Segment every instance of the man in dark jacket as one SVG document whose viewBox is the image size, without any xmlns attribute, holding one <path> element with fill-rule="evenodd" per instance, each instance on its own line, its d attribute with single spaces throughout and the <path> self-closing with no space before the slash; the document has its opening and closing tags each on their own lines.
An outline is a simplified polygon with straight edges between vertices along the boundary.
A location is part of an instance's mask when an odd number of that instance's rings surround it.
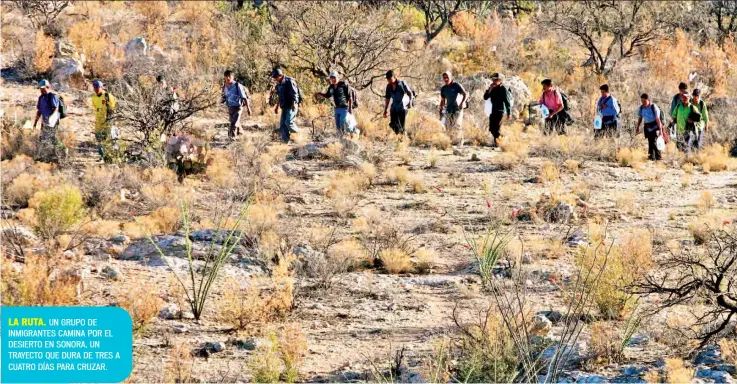
<svg viewBox="0 0 737 384">
<path fill-rule="evenodd" d="M 275 113 L 279 114 L 279 109 L 281 106 L 280 128 L 281 138 L 284 143 L 289 143 L 291 134 L 293 132 L 297 133 L 299 130 L 295 122 L 298 111 L 299 97 L 299 91 L 296 82 L 292 78 L 285 76 L 279 68 L 273 70 L 272 77 L 276 83 L 276 91 L 279 97 L 279 102 L 275 108 Z"/>
<path fill-rule="evenodd" d="M 405 130 L 405 122 L 407 111 L 412 102 L 412 92 L 408 85 L 403 81 L 397 79 L 392 70 L 386 72 L 387 85 L 385 93 L 385 106 L 383 116 L 385 119 L 390 114 L 390 126 L 396 134 L 404 134 Z M 391 102 L 391 108 L 388 114 L 389 108 Z"/>
<path fill-rule="evenodd" d="M 334 114 L 336 126 L 339 135 L 343 134 L 345 129 L 344 125 L 348 114 L 353 114 L 353 105 L 350 93 L 350 88 L 346 82 L 339 80 L 339 74 L 334 71 L 329 74 L 330 85 L 329 86 L 325 93 L 316 92 L 314 96 L 325 98 L 332 97 L 333 99 L 335 110 Z"/>
<path fill-rule="evenodd" d="M 503 74 L 495 73 L 491 75 L 492 84 L 485 92 L 483 96 L 484 100 L 490 100 L 492 104 L 492 112 L 489 118 L 489 129 L 494 138 L 493 148 L 494 147 L 498 146 L 498 140 L 500 137 L 500 131 L 504 115 L 506 114 L 507 120 L 511 120 L 511 104 L 509 90 L 502 84 L 503 80 Z"/>
<path fill-rule="evenodd" d="M 49 81 L 44 79 L 39 82 L 40 95 L 37 102 L 37 112 L 33 127 L 35 129 L 38 124 L 39 119 L 41 119 L 41 131 L 39 135 L 36 160 L 47 162 L 59 162 L 59 150 L 63 145 L 57 136 L 57 132 L 59 125 L 60 115 L 59 113 L 60 99 L 56 93 L 52 91 Z"/>
</svg>

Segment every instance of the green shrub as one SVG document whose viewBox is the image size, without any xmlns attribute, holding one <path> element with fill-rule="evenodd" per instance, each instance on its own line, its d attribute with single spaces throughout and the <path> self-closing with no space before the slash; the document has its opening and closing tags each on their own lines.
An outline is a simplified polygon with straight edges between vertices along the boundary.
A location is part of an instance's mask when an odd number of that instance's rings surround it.
<svg viewBox="0 0 737 384">
<path fill-rule="evenodd" d="M 68 231 L 84 217 L 84 204 L 82 194 L 78 187 L 66 184 L 60 186 L 47 191 L 40 191 L 34 194 L 29 202 L 29 206 L 35 210 L 35 223 L 34 230 L 45 240 L 50 240 Z"/>
</svg>

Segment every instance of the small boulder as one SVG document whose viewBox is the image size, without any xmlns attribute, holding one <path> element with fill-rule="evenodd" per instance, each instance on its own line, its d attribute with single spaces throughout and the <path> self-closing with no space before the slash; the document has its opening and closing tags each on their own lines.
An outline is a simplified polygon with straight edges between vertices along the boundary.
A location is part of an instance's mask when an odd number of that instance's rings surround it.
<svg viewBox="0 0 737 384">
<path fill-rule="evenodd" d="M 85 80 L 84 75 L 85 75 L 83 63 L 79 60 L 71 58 L 55 58 L 52 62 L 52 82 L 57 83 L 61 86 L 76 88 L 85 88 Z"/>
<path fill-rule="evenodd" d="M 110 238 L 110 241 L 115 244 L 120 245 L 126 245 L 130 243 L 130 239 L 128 236 L 124 235 L 119 235 Z"/>
<path fill-rule="evenodd" d="M 209 352 L 216 353 L 223 351 L 225 348 L 225 344 L 222 342 L 208 342 L 202 347 L 205 349 L 209 351 Z"/>
<path fill-rule="evenodd" d="M 61 38 L 55 41 L 55 57 L 60 58 L 67 58 L 80 59 L 78 51 L 75 45 L 70 42 L 66 39 Z"/>
<path fill-rule="evenodd" d="M 548 334 L 552 328 L 552 322 L 544 315 L 539 314 L 533 317 L 533 325 L 530 333 L 534 335 L 540 336 L 544 336 Z"/>
<path fill-rule="evenodd" d="M 180 323 L 176 323 L 171 326 L 174 333 L 180 334 L 188 332 L 188 327 L 185 325 Z"/>
<path fill-rule="evenodd" d="M 107 279 L 114 280 L 119 280 L 122 276 L 122 274 L 120 270 L 117 266 L 111 265 L 105 265 L 101 271 L 101 272 Z"/>
<path fill-rule="evenodd" d="M 173 303 L 169 303 L 162 308 L 159 313 L 159 318 L 166 320 L 170 320 L 177 319 L 181 318 L 181 311 L 177 304 Z"/>
<path fill-rule="evenodd" d="M 133 39 L 132 39 L 127 42 L 124 49 L 126 60 L 139 58 L 148 54 L 148 44 L 144 37 L 138 37 Z"/>
</svg>

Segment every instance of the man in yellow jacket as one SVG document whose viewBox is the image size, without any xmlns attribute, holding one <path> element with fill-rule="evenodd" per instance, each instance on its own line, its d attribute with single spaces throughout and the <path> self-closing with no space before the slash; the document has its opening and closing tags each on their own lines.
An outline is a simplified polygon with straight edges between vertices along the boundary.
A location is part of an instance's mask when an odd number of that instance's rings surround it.
<svg viewBox="0 0 737 384">
<path fill-rule="evenodd" d="M 118 105 L 115 97 L 104 89 L 104 85 L 99 79 L 92 82 L 94 93 L 91 97 L 93 108 L 95 112 L 95 127 L 94 131 L 96 140 L 98 145 L 98 152 L 104 162 L 112 162 L 113 148 L 113 139 L 117 139 L 117 132 L 111 132 L 113 126 L 111 120 L 112 115 Z"/>
</svg>

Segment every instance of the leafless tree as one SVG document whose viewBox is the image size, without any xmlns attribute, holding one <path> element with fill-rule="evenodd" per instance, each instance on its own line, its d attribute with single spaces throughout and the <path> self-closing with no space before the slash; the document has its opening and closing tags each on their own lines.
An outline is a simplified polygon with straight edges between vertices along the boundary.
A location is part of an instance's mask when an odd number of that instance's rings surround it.
<svg viewBox="0 0 737 384">
<path fill-rule="evenodd" d="M 319 78 L 327 78 L 331 70 L 338 70 L 356 89 L 364 89 L 382 76 L 386 70 L 399 67 L 401 56 L 406 67 L 408 63 L 407 57 L 408 51 L 402 47 L 399 39 L 405 27 L 401 21 L 392 17 L 388 10 L 370 10 L 366 12 L 354 12 L 345 8 L 358 7 L 357 3 L 341 2 L 291 2 L 287 6 L 279 7 L 276 13 L 274 28 L 276 43 L 288 52 L 284 59 L 289 68 L 289 61 L 293 61 L 296 70 L 306 71 Z"/>
<path fill-rule="evenodd" d="M 689 306 L 698 303 L 706 303 L 709 308 L 702 313 L 697 313 L 695 326 L 701 330 L 696 336 L 703 346 L 728 328 L 729 324 L 737 318 L 737 238 L 734 232 L 714 231 L 705 249 L 687 249 L 670 255 L 667 259 L 660 262 L 658 269 L 647 276 L 644 282 L 634 288 L 635 293 L 643 295 L 659 295 L 661 299 L 653 311 L 658 311 L 680 305 Z"/>
<path fill-rule="evenodd" d="M 452 26 L 452 18 L 467 6 L 469 2 L 462 0 L 414 0 L 409 2 L 422 12 L 424 16 L 424 24 L 426 39 L 427 44 L 436 37 L 448 26 Z"/>
<path fill-rule="evenodd" d="M 589 61 L 594 72 L 598 74 L 605 74 L 611 71 L 618 63 L 637 54 L 641 48 L 655 43 L 665 37 L 665 31 L 661 24 L 661 13 L 666 11 L 651 2 L 642 0 L 628 1 L 606 0 L 586 0 L 580 1 L 551 2 L 542 18 L 542 22 L 556 29 L 564 31 L 576 37 L 579 43 L 590 52 Z"/>
<path fill-rule="evenodd" d="M 717 27 L 719 41 L 721 45 L 727 37 L 728 38 L 737 31 L 737 1 L 733 0 L 712 0 L 711 5 L 710 13 L 713 17 Z"/>
<path fill-rule="evenodd" d="M 182 128 L 187 120 L 193 116 L 214 106 L 220 101 L 219 88 L 193 78 L 173 77 L 182 79 L 182 84 L 177 84 L 176 99 L 172 88 L 164 88 L 154 81 L 141 81 L 136 78 L 131 78 L 113 87 L 111 92 L 117 99 L 117 109 L 114 120 L 120 127 L 122 132 L 121 139 L 139 144 L 146 149 L 155 149 L 162 135 L 170 136 Z"/>
<path fill-rule="evenodd" d="M 74 2 L 71 0 L 11 0 L 10 2 L 12 6 L 18 9 L 29 18 L 35 28 L 43 28 L 53 23 L 55 20 L 63 10 Z"/>
</svg>

